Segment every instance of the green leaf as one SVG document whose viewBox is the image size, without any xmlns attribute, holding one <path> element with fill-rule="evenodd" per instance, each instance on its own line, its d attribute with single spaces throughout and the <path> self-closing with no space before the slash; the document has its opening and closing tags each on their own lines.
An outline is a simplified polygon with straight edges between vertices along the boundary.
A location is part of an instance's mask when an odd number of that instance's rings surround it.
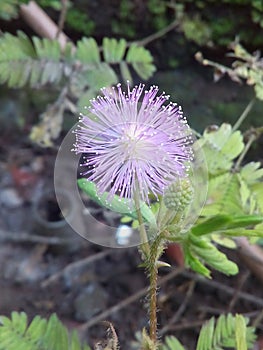
<svg viewBox="0 0 263 350">
<path fill-rule="evenodd" d="M 257 203 L 258 208 L 262 214 L 263 212 L 263 182 L 259 182 L 251 186 L 252 192 L 254 196 Z"/>
<path fill-rule="evenodd" d="M 68 63 L 62 62 L 62 56 L 58 42 L 54 40 L 44 39 L 33 37 L 32 41 L 22 32 L 18 32 L 17 37 L 6 32 L 0 39 L 0 83 L 7 83 L 9 87 L 22 87 L 28 83 L 32 86 L 37 86 L 44 85 L 47 83 L 58 83 L 65 74 L 69 75 L 71 70 L 71 69 Z"/>
<path fill-rule="evenodd" d="M 192 233 L 198 236 L 207 234 L 224 229 L 231 221 L 231 216 L 229 215 L 216 215 L 192 227 L 191 232 L 192 230 Z"/>
<path fill-rule="evenodd" d="M 193 226 L 191 230 L 194 235 L 199 236 L 211 233 L 218 231 L 224 231 L 237 228 L 243 228 L 248 226 L 255 225 L 259 224 L 263 222 L 263 216 L 251 215 L 236 216 L 226 215 L 216 215 L 200 223 Z"/>
<path fill-rule="evenodd" d="M 255 328 L 247 326 L 247 320 L 243 316 L 239 315 L 235 317 L 231 314 L 221 315 L 216 322 L 214 317 L 208 321 L 202 326 L 197 343 L 196 350 L 222 350 L 226 348 L 231 348 L 235 349 L 244 350 L 248 348 L 252 348 L 255 341 Z M 240 338 L 239 344 L 236 343 L 237 335 L 240 335 Z M 241 330 L 244 334 L 240 334 Z M 240 343 L 242 339 L 243 344 Z M 235 346 L 242 346 L 239 348 Z"/>
<path fill-rule="evenodd" d="M 246 229 L 242 228 L 234 229 L 229 229 L 225 231 L 222 231 L 222 234 L 229 237 L 240 237 L 255 238 L 253 237 L 259 238 L 263 238 L 263 229 L 261 228 L 257 228 L 257 226 L 253 229 Z"/>
<path fill-rule="evenodd" d="M 240 131 L 232 131 L 232 126 L 229 124 L 223 123 L 217 131 L 212 132 L 205 130 L 203 137 L 199 142 L 203 144 L 203 148 L 207 161 L 208 169 L 209 173 L 214 174 L 219 174 L 223 171 L 229 170 L 232 167 L 233 161 L 242 151 L 244 148 L 244 144 L 242 135 Z"/>
<path fill-rule="evenodd" d="M 93 38 L 83 38 L 77 42 L 77 48 L 75 56 L 77 59 L 83 63 L 88 64 L 95 65 L 100 63 L 100 57 L 99 48 L 96 42 Z"/>
<path fill-rule="evenodd" d="M 201 350 L 212 349 L 213 337 L 215 323 L 215 319 L 213 318 L 211 318 L 201 329 L 198 340 L 197 345 L 197 350 Z"/>
<path fill-rule="evenodd" d="M 106 63 L 101 63 L 95 68 L 91 70 L 87 70 L 85 73 L 81 73 L 86 81 L 87 85 L 93 90 L 97 90 L 97 91 L 102 87 L 110 86 L 110 85 L 118 83 L 118 79 L 116 74 L 112 68 Z"/>
<path fill-rule="evenodd" d="M 120 70 L 123 82 L 124 81 L 128 81 L 132 84 L 131 85 L 133 84 L 133 80 L 128 66 L 126 62 L 125 61 L 121 61 L 123 62 L 120 62 Z"/>
<path fill-rule="evenodd" d="M 221 252 L 211 243 L 209 241 L 197 236 L 190 232 L 184 239 L 183 247 L 185 252 L 186 250 L 186 255 L 190 256 L 190 261 L 189 263 L 190 267 L 191 259 L 195 259 L 203 262 L 208 265 L 217 270 L 227 275 L 234 275 L 238 273 L 238 268 L 236 264 L 228 259 L 226 255 Z M 204 270 L 204 275 L 208 277 L 210 273 Z M 195 261 L 194 261 L 199 269 L 203 268 Z M 185 248 L 187 247 L 188 251 Z"/>
<path fill-rule="evenodd" d="M 224 232 L 220 233 L 212 233 L 211 236 L 212 241 L 220 245 L 229 249 L 235 249 L 237 247 L 236 243 L 232 238 L 231 236 L 229 237 L 224 234 Z"/>
<path fill-rule="evenodd" d="M 3 316 L 0 317 L 0 350 L 61 350 L 92 350 L 86 345 L 82 346 L 75 331 L 72 336 L 59 320 L 56 315 L 52 315 L 48 321 L 38 316 L 34 318 L 29 326 L 27 324 L 27 317 L 25 313 L 12 312 L 11 319 Z"/>
<path fill-rule="evenodd" d="M 197 257 L 193 255 L 191 251 L 190 246 L 188 243 L 184 243 L 183 246 L 184 258 L 186 266 L 188 266 L 194 271 L 208 278 L 210 278 L 210 271 L 205 266 Z"/>
<path fill-rule="evenodd" d="M 230 215 L 240 215 L 244 214 L 244 209 L 242 206 L 240 188 L 239 174 L 235 173 L 230 173 L 224 178 L 224 182 L 220 181 L 213 193 L 209 192 L 208 202 L 202 210 L 201 215 L 208 216 L 216 215 L 218 213 Z"/>
<path fill-rule="evenodd" d="M 236 325 L 235 334 L 236 338 L 236 342 L 237 350 L 247 350 L 246 333 L 246 323 L 244 317 L 240 315 L 236 315 L 235 321 Z"/>
<path fill-rule="evenodd" d="M 249 185 L 256 183 L 259 180 L 263 178 L 263 170 L 261 167 L 260 169 L 261 163 L 259 162 L 251 162 L 249 163 L 248 163 L 241 168 L 240 174 L 241 176 L 244 180 Z"/>
<path fill-rule="evenodd" d="M 180 343 L 178 339 L 173 336 L 167 336 L 166 338 L 165 336 L 165 341 L 163 345 L 162 345 L 160 350 L 185 350 L 185 349 L 181 343 Z"/>
<path fill-rule="evenodd" d="M 41 39 L 38 37 L 33 37 L 32 40 L 34 44 L 35 51 L 38 57 L 44 58 L 57 62 L 60 60 L 61 54 L 60 46 L 58 41 L 44 38 L 45 39 Z"/>
<path fill-rule="evenodd" d="M 156 69 L 154 65 L 153 64 L 153 58 L 149 51 L 142 47 L 135 45 L 137 44 L 132 44 L 129 49 L 127 53 L 126 60 L 129 64 L 130 63 L 136 72 L 141 78 L 146 80 L 152 76 Z"/>
<path fill-rule="evenodd" d="M 137 214 L 134 205 L 125 199 L 121 198 L 117 195 L 113 195 L 112 199 L 109 201 L 108 199 L 109 195 L 108 191 L 100 195 L 99 196 L 97 188 L 94 183 L 83 178 L 78 180 L 78 186 L 94 201 L 98 204 L 113 211 L 129 216 L 137 220 Z M 143 217 L 146 222 L 156 226 L 156 221 L 155 216 L 149 207 L 145 203 L 141 202 L 140 205 L 140 209 Z"/>
<path fill-rule="evenodd" d="M 126 40 L 125 39 L 121 39 L 118 41 L 115 39 L 103 38 L 103 44 L 102 42 L 104 60 L 109 63 L 117 63 L 121 62 L 124 56 L 126 50 L 127 44 Z"/>
</svg>

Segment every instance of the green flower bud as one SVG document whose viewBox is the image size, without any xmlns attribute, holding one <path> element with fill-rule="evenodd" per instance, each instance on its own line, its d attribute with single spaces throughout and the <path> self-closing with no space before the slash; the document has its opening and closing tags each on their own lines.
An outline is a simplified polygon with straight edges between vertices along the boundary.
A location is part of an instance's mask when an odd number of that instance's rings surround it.
<svg viewBox="0 0 263 350">
<path fill-rule="evenodd" d="M 179 179 L 175 182 L 170 185 L 165 192 L 163 197 L 165 206 L 169 209 L 180 211 L 184 210 L 190 203 L 192 199 L 194 191 L 190 181 L 187 177 L 183 179 Z"/>
</svg>

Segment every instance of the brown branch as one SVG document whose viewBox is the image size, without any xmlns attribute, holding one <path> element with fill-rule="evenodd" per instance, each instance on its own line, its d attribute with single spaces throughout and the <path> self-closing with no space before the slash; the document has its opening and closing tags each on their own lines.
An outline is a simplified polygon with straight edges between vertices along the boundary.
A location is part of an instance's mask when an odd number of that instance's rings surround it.
<svg viewBox="0 0 263 350">
<path fill-rule="evenodd" d="M 57 38 L 56 37 L 57 33 L 59 32 L 59 28 L 51 18 L 33 1 L 31 1 L 27 4 L 20 5 L 20 12 L 21 16 L 30 27 L 40 36 L 45 37 L 50 39 L 57 39 L 62 49 L 64 49 L 66 44 L 70 39 L 62 32 L 60 32 Z"/>
<path fill-rule="evenodd" d="M 62 276 L 68 274 L 72 274 L 72 275 L 78 270 L 86 267 L 90 264 L 95 262 L 105 257 L 110 254 L 115 250 L 111 249 L 108 249 L 98 253 L 94 254 L 85 258 L 69 264 L 62 270 L 50 276 L 41 283 L 41 288 L 45 288 L 51 284 L 58 281 Z"/>
<path fill-rule="evenodd" d="M 7 231 L 0 229 L 0 242 L 16 242 L 14 243 L 23 242 L 38 243 L 50 245 L 67 245 L 73 242 L 73 238 L 51 237 L 37 235 L 32 233 L 24 232 L 13 232 Z"/>
<path fill-rule="evenodd" d="M 147 45 L 151 42 L 156 40 L 160 38 L 169 32 L 175 29 L 179 26 L 179 22 L 178 19 L 176 19 L 164 28 L 154 33 L 143 39 L 134 42 L 137 44 L 142 46 L 146 46 Z"/>
<path fill-rule="evenodd" d="M 182 272 L 182 275 L 192 279 L 198 282 L 209 286 L 222 291 L 226 294 L 229 295 L 234 295 L 235 293 L 235 288 L 233 288 L 219 282 L 212 280 L 206 279 L 200 276 L 194 274 L 187 271 L 183 271 L 185 272 Z M 263 307 L 263 298 L 258 297 L 249 293 L 244 292 L 240 292 L 239 294 L 239 298 L 247 301 L 251 303 L 252 304 L 257 305 L 261 307 Z"/>
<path fill-rule="evenodd" d="M 250 275 L 250 271 L 247 270 L 241 277 L 237 287 L 235 291 L 235 293 L 232 298 L 229 304 L 227 312 L 231 312 L 234 307 L 236 303 L 239 298 L 239 294 L 241 291 L 248 278 Z"/>
<path fill-rule="evenodd" d="M 253 274 L 257 277 L 259 281 L 263 284 L 263 250 L 259 246 L 250 244 L 247 238 L 243 237 L 238 237 L 240 238 L 236 238 L 236 240 L 239 250 L 239 255 L 240 257 Z"/>
<path fill-rule="evenodd" d="M 109 317 L 111 315 L 117 312 L 133 302 L 147 294 L 148 290 L 148 287 L 145 287 L 129 297 L 123 300 L 117 304 L 99 314 L 80 326 L 79 329 L 82 332 L 84 332 L 92 326 L 93 326 Z M 161 278 L 158 283 L 158 287 L 164 284 L 171 279 L 175 278 L 178 275 L 184 271 L 183 267 L 174 270 L 167 275 Z"/>
<path fill-rule="evenodd" d="M 58 39 L 60 34 L 61 33 L 62 33 L 66 18 L 67 11 L 68 7 L 68 0 L 61 0 L 62 8 L 61 10 L 59 19 L 58 24 L 58 30 L 56 34 L 56 39 Z"/>
<path fill-rule="evenodd" d="M 160 335 L 163 335 L 168 332 L 173 325 L 179 320 L 184 312 L 193 293 L 196 282 L 194 281 L 190 281 L 190 284 L 186 294 L 186 296 L 183 302 L 180 306 L 177 311 L 173 316 L 168 322 L 159 332 Z"/>
</svg>

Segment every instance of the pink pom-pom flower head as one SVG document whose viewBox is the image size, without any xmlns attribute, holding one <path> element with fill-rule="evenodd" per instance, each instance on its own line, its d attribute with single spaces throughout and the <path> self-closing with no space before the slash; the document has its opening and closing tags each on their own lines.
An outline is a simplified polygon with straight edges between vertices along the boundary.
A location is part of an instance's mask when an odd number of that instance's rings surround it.
<svg viewBox="0 0 263 350">
<path fill-rule="evenodd" d="M 120 84 L 115 87 L 102 89 L 103 95 L 91 100 L 88 116 L 82 115 L 76 132 L 75 152 L 83 154 L 82 166 L 88 166 L 83 174 L 88 180 L 96 183 L 99 193 L 109 192 L 109 201 L 114 194 L 118 194 L 121 198 L 133 199 L 137 190 L 141 200 L 149 203 L 149 195 L 152 194 L 157 198 L 162 195 L 167 187 L 179 178 L 187 176 L 189 165 L 193 158 L 191 146 L 192 141 L 190 129 L 183 115 L 181 107 L 174 103 L 168 102 L 169 98 L 164 92 L 158 96 L 158 86 L 152 86 L 146 91 L 143 83 L 131 89 L 128 82 L 126 92 L 123 91 Z"/>
</svg>

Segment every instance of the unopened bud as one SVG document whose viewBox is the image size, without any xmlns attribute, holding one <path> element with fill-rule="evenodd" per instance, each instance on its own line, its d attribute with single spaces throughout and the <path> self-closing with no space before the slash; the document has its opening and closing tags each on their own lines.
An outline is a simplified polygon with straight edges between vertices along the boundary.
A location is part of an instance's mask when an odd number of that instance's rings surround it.
<svg viewBox="0 0 263 350">
<path fill-rule="evenodd" d="M 175 182 L 170 185 L 165 192 L 163 197 L 165 206 L 169 209 L 180 211 L 184 210 L 190 203 L 192 199 L 193 195 L 193 188 L 189 179 L 187 178 L 183 178 L 185 179 L 179 179 Z"/>
</svg>

